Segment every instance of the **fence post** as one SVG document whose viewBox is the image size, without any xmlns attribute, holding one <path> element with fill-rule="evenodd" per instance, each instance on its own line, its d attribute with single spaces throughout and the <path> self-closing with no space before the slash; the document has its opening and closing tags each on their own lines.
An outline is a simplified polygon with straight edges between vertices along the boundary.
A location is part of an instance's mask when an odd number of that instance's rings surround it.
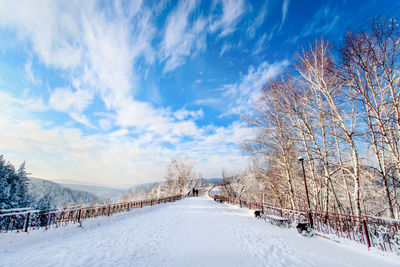
<svg viewBox="0 0 400 267">
<path fill-rule="evenodd" d="M 312 216 L 311 210 L 308 211 L 308 216 L 310 224 L 311 227 L 314 228 Z"/>
<path fill-rule="evenodd" d="M 78 223 L 80 223 L 81 217 L 81 210 L 83 209 L 79 209 L 78 218 Z"/>
<path fill-rule="evenodd" d="M 108 207 L 108 216 L 110 216 L 110 212 L 111 206 L 110 204 Z"/>
<path fill-rule="evenodd" d="M 366 220 L 362 220 L 363 227 L 364 229 L 364 233 L 365 235 L 368 248 L 368 250 L 371 246 L 369 235 L 367 225 Z"/>
<path fill-rule="evenodd" d="M 30 212 L 28 212 L 27 215 L 25 226 L 25 232 L 28 232 L 28 230 L 30 219 Z"/>
<path fill-rule="evenodd" d="M 143 201 L 140 201 L 140 206 L 142 209 L 143 205 Z"/>
</svg>

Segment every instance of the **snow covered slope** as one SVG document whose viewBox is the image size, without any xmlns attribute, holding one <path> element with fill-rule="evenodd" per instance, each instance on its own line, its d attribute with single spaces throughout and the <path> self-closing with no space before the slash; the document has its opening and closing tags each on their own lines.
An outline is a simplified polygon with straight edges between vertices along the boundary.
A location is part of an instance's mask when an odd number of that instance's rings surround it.
<svg viewBox="0 0 400 267">
<path fill-rule="evenodd" d="M 67 180 L 57 179 L 59 180 L 54 180 L 55 182 L 60 184 L 65 187 L 68 188 L 75 190 L 79 190 L 83 191 L 88 192 L 97 196 L 99 199 L 101 201 L 109 199 L 119 199 L 119 198 L 122 194 L 126 194 L 128 191 L 128 189 L 120 189 L 92 184 L 84 183 L 76 181 L 71 180 Z"/>
<path fill-rule="evenodd" d="M 70 205 L 82 203 L 90 203 L 94 201 L 98 201 L 98 198 L 93 194 L 86 192 L 79 188 L 75 190 L 65 187 L 61 185 L 48 180 L 41 179 L 35 178 L 30 178 L 29 189 L 29 194 L 38 207 L 34 208 L 44 209 L 48 209 L 62 207 L 65 205 Z"/>
<path fill-rule="evenodd" d="M 365 247 L 351 247 L 320 238 L 309 238 L 301 236 L 293 229 L 283 229 L 254 218 L 252 212 L 225 204 L 219 204 L 205 196 L 196 198 L 189 198 L 173 203 L 133 210 L 104 218 L 95 218 L 83 222 L 83 227 L 72 225 L 46 231 L 32 231 L 28 233 L 10 233 L 0 236 L 0 266 L 344 266 L 399 266 L 400 258 L 393 255 L 368 251 Z"/>
</svg>

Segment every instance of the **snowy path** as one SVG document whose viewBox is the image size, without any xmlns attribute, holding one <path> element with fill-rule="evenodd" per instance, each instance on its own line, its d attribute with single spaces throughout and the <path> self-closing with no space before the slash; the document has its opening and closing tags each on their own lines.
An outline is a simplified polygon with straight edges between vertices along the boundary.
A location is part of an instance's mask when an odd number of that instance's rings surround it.
<svg viewBox="0 0 400 267">
<path fill-rule="evenodd" d="M 400 258 L 391 255 L 385 257 L 368 252 L 365 248 L 352 248 L 319 238 L 308 238 L 298 235 L 295 230 L 282 229 L 254 218 L 250 211 L 215 202 L 205 196 L 203 197 L 186 199 L 176 202 L 115 215 L 107 218 L 97 218 L 85 221 L 82 228 L 73 225 L 47 231 L 34 231 L 27 233 L 0 235 L 0 266 L 400 266 Z"/>
</svg>

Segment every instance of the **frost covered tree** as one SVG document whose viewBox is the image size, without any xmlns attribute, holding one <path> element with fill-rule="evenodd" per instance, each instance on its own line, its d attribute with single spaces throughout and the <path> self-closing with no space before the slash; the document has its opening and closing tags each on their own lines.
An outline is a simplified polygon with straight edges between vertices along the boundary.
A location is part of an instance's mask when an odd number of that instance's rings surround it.
<svg viewBox="0 0 400 267">
<path fill-rule="evenodd" d="M 254 111 L 246 119 L 257 131 L 256 137 L 245 141 L 246 147 L 251 153 L 254 164 L 253 169 L 257 182 L 262 184 L 268 201 L 286 207 L 306 208 L 306 197 L 301 166 L 303 166 L 308 187 L 311 208 L 325 213 L 330 212 L 358 215 L 367 214 L 398 218 L 400 213 L 400 145 L 400 27 L 397 18 L 383 18 L 372 19 L 367 29 L 360 32 L 348 32 L 339 55 L 335 58 L 331 53 L 331 47 L 327 41 L 319 40 L 312 46 L 299 55 L 287 74 L 267 83 L 261 92 L 258 101 L 252 107 Z M 305 160 L 300 165 L 298 159 L 299 155 Z"/>
<path fill-rule="evenodd" d="M 165 178 L 166 182 L 165 191 L 166 189 L 167 194 L 185 194 L 194 186 L 196 175 L 193 169 L 193 165 L 187 157 L 183 158 L 175 158 L 171 159 L 170 163 L 167 165 Z"/>
<path fill-rule="evenodd" d="M 11 163 L 5 161 L 3 155 L 0 155 L 0 209 L 20 208 L 24 207 L 28 207 L 30 204 L 30 200 L 28 192 L 28 187 L 29 181 L 25 167 L 25 163 L 23 163 L 17 171 Z"/>
<path fill-rule="evenodd" d="M 356 33 L 349 32 L 345 38 L 345 43 L 342 49 L 343 67 L 343 78 L 354 93 L 356 99 L 363 109 L 362 117 L 368 124 L 368 139 L 376 159 L 377 166 L 384 188 L 384 198 L 386 202 L 386 207 L 391 217 L 395 218 L 396 194 L 396 188 L 392 186 L 398 182 L 398 176 L 400 169 L 400 151 L 399 147 L 400 133 L 400 99 L 399 86 L 400 72 L 399 68 L 400 50 L 400 29 L 397 18 L 389 18 L 379 17 L 372 20 L 368 31 Z M 396 169 L 397 175 L 391 175 L 392 169 Z"/>
<path fill-rule="evenodd" d="M 222 171 L 221 192 L 224 195 L 228 197 L 238 198 L 242 200 L 253 201 L 261 201 L 260 194 L 257 194 L 259 187 L 256 181 L 255 173 L 248 169 L 243 172 L 232 172 L 228 174 L 225 170 Z"/>
</svg>

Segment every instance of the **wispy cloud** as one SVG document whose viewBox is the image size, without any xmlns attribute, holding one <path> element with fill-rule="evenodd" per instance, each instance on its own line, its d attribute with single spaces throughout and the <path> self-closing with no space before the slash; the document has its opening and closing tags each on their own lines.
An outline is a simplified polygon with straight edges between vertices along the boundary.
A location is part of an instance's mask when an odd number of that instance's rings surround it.
<svg viewBox="0 0 400 267">
<path fill-rule="evenodd" d="M 254 38 L 257 30 L 263 23 L 267 14 L 267 7 L 268 1 L 266 1 L 263 5 L 260 12 L 258 13 L 257 17 L 253 20 L 251 22 L 248 28 L 247 29 L 247 34 L 248 34 L 250 38 Z"/>
<path fill-rule="evenodd" d="M 88 118 L 81 113 L 91 104 L 93 98 L 93 94 L 88 91 L 83 90 L 79 90 L 73 91 L 69 88 L 56 88 L 51 94 L 49 101 L 49 106 L 55 110 L 68 113 L 75 120 L 85 125 L 93 127 Z"/>
<path fill-rule="evenodd" d="M 220 52 L 219 57 L 221 58 L 224 54 L 230 50 L 231 50 L 232 46 L 232 44 L 228 43 L 224 43 L 224 44 Z"/>
<path fill-rule="evenodd" d="M 186 58 L 203 50 L 206 48 L 205 35 L 206 19 L 200 17 L 191 24 L 189 20 L 189 15 L 195 10 L 197 3 L 196 1 L 181 1 L 175 11 L 168 16 L 163 41 L 161 45 L 162 59 L 166 61 L 164 68 L 164 73 L 172 71 L 176 68 L 184 63 Z"/>
<path fill-rule="evenodd" d="M 31 41 L 34 51 L 41 61 L 48 65 L 63 69 L 68 69 L 76 67 L 79 63 L 81 59 L 82 53 L 80 46 L 75 43 L 67 40 L 75 40 L 79 38 L 78 23 L 75 18 L 80 14 L 79 10 L 77 6 L 72 4 L 52 1 L 44 1 L 39 4 L 28 1 L 13 1 L 9 2 L 0 2 L 0 25 L 6 25 L 16 29 L 20 38 L 26 38 Z"/>
<path fill-rule="evenodd" d="M 202 118 L 204 115 L 204 113 L 202 109 L 200 109 L 196 111 L 191 111 L 181 108 L 183 109 L 180 109 L 175 112 L 174 113 L 175 118 L 176 118 L 179 120 L 183 120 L 190 117 L 194 119 L 194 120 Z"/>
<path fill-rule="evenodd" d="M 220 104 L 221 100 L 222 99 L 216 98 L 206 98 L 204 99 L 199 99 L 195 101 L 194 102 L 195 105 L 199 105 L 212 106 Z"/>
<path fill-rule="evenodd" d="M 37 76 L 35 74 L 33 70 L 32 69 L 32 57 L 24 64 L 25 78 L 28 82 L 36 86 L 40 86 L 42 83 L 41 79 Z"/>
<path fill-rule="evenodd" d="M 179 122 L 172 125 L 167 122 L 151 125 L 158 122 L 156 117 L 145 127 L 168 127 L 164 130 L 145 131 L 138 136 L 136 131 L 125 128 L 121 128 L 106 134 L 84 133 L 78 128 L 63 126 L 51 127 L 45 126 L 34 115 L 33 110 L 38 111 L 44 110 L 37 107 L 27 110 L 24 105 L 35 102 L 13 97 L 0 91 L 0 112 L 4 115 L 0 116 L 0 151 L 7 154 L 7 159 L 17 162 L 21 160 L 21 156 L 14 151 L 23 151 L 27 166 L 34 177 L 82 180 L 89 182 L 111 186 L 127 186 L 147 182 L 158 181 L 163 176 L 165 167 L 170 158 L 187 153 L 195 161 L 199 171 L 206 177 L 218 177 L 222 168 L 236 168 L 245 167 L 246 162 L 240 152 L 234 144 L 253 134 L 251 129 L 237 122 L 225 127 L 212 127 L 208 126 L 203 129 L 197 128 L 189 118 L 200 118 L 203 114 L 203 110 L 191 111 L 181 109 L 171 115 L 179 118 Z M 191 133 L 192 139 L 185 142 L 177 142 L 172 138 L 167 137 L 185 134 L 194 130 L 198 133 Z M 164 147 L 163 142 L 170 142 L 175 146 L 171 149 Z M 175 132 L 169 136 L 164 131 Z M 162 138 L 156 134 L 163 132 Z"/>
<path fill-rule="evenodd" d="M 282 18 L 281 23 L 279 28 L 279 32 L 283 26 L 285 22 L 288 10 L 289 4 L 289 0 L 284 0 L 283 4 L 282 5 Z"/>
<path fill-rule="evenodd" d="M 150 22 L 150 12 L 147 8 L 137 9 L 138 3 L 130 4 L 128 9 L 122 9 L 116 1 L 110 12 L 116 13 L 112 18 L 106 16 L 95 2 L 88 2 L 82 5 L 78 2 L 70 2 L 44 1 L 39 4 L 28 1 L 13 1 L 4 6 L 5 2 L 0 3 L 0 26 L 6 26 L 15 29 L 19 36 L 32 44 L 33 50 L 39 61 L 43 62 L 46 66 L 64 71 L 66 77 L 70 77 L 70 85 L 74 87 L 74 92 L 80 92 L 80 97 L 99 93 L 108 109 L 112 109 L 118 105 L 119 99 L 129 97 L 134 93 L 138 83 L 139 77 L 134 68 L 135 60 L 142 56 L 149 62 L 154 61 L 154 55 L 151 44 L 155 31 Z M 75 96 L 61 107 L 59 103 L 55 104 L 54 95 L 52 96 L 50 106 L 60 111 L 65 111 L 82 123 L 88 124 L 88 120 L 82 120 L 82 107 L 71 112 L 65 108 L 81 106 L 82 100 Z M 29 68 L 26 64 L 27 75 L 30 75 Z M 135 25 L 133 32 L 131 26 L 134 21 Z M 86 97 L 85 102 L 87 107 L 87 101 L 91 99 Z M 60 90 L 53 93 L 60 94 Z M 70 101 L 77 101 L 76 105 Z"/>
<path fill-rule="evenodd" d="M 316 35 L 318 36 L 327 34 L 333 30 L 338 23 L 340 19 L 340 15 L 336 8 L 333 8 L 329 5 L 327 5 L 322 7 L 316 12 L 311 20 L 306 25 L 303 29 L 300 34 L 294 37 L 293 42 L 297 41 L 299 38 L 303 38 L 312 35 Z"/>
<path fill-rule="evenodd" d="M 228 35 L 236 31 L 236 27 L 239 22 L 241 17 L 245 11 L 245 2 L 242 0 L 222 0 L 222 13 L 221 17 L 214 21 L 210 26 L 211 33 L 216 31 L 221 30 L 219 37 L 223 37 Z"/>
<path fill-rule="evenodd" d="M 26 54 L 21 56 L 25 79 L 40 89 L 31 94 L 29 90 L 20 98 L 3 92 L 13 91 L 3 84 L 0 93 L 0 150 L 17 157 L 26 159 L 34 175 L 50 178 L 85 179 L 105 183 L 131 184 L 160 179 L 169 158 L 187 152 L 199 161 L 204 176 L 218 176 L 222 167 L 235 168 L 246 164 L 236 144 L 246 137 L 252 135 L 252 129 L 235 120 L 238 114 L 248 108 L 267 79 L 275 77 L 286 67 L 287 61 L 268 63 L 264 58 L 262 64 L 248 67 L 254 58 L 224 61 L 225 66 L 207 67 L 210 62 L 216 63 L 222 60 L 202 58 L 183 71 L 176 69 L 202 54 L 207 54 L 207 44 L 222 57 L 234 48 L 238 55 L 260 53 L 272 37 L 268 32 L 258 33 L 267 15 L 267 9 L 265 4 L 247 29 L 242 27 L 247 9 L 245 0 L 231 0 L 215 1 L 210 10 L 201 10 L 206 6 L 196 1 L 181 1 L 173 4 L 164 2 L 159 5 L 150 5 L 145 1 L 80 2 L 76 1 L 68 2 L 44 0 L 39 2 L 17 1 L 0 2 L 0 30 L 13 32 L 12 38 Z M 175 98 L 173 85 L 168 84 L 168 76 L 183 80 L 181 87 L 186 87 L 181 96 L 196 106 L 192 110 Z M 211 86 L 225 91 L 214 91 L 209 94 L 198 91 Z M 220 120 L 218 114 L 234 114 L 234 119 Z M 286 0 L 286 8 L 282 9 L 284 22 L 289 4 Z M 258 41 L 255 46 L 248 45 L 249 39 Z M 225 64 L 236 64 L 234 70 Z M 166 84 L 164 92 L 157 89 Z M 240 34 L 249 34 L 242 38 Z"/>
<path fill-rule="evenodd" d="M 228 107 L 228 111 L 222 114 L 221 116 L 236 114 L 242 114 L 248 111 L 252 104 L 256 101 L 263 86 L 267 81 L 276 77 L 283 72 L 284 69 L 289 65 L 289 61 L 283 60 L 284 61 L 276 62 L 270 65 L 267 61 L 262 63 L 256 68 L 252 66 L 248 67 L 248 73 L 242 76 L 240 82 L 231 84 L 226 84 L 223 88 L 223 92 L 224 97 L 230 97 L 236 100 Z"/>
<path fill-rule="evenodd" d="M 259 54 L 263 51 L 268 47 L 268 42 L 270 42 L 273 37 L 273 32 L 269 33 L 270 34 L 265 33 L 258 39 L 254 46 L 254 48 L 252 54 L 255 55 Z"/>
</svg>

